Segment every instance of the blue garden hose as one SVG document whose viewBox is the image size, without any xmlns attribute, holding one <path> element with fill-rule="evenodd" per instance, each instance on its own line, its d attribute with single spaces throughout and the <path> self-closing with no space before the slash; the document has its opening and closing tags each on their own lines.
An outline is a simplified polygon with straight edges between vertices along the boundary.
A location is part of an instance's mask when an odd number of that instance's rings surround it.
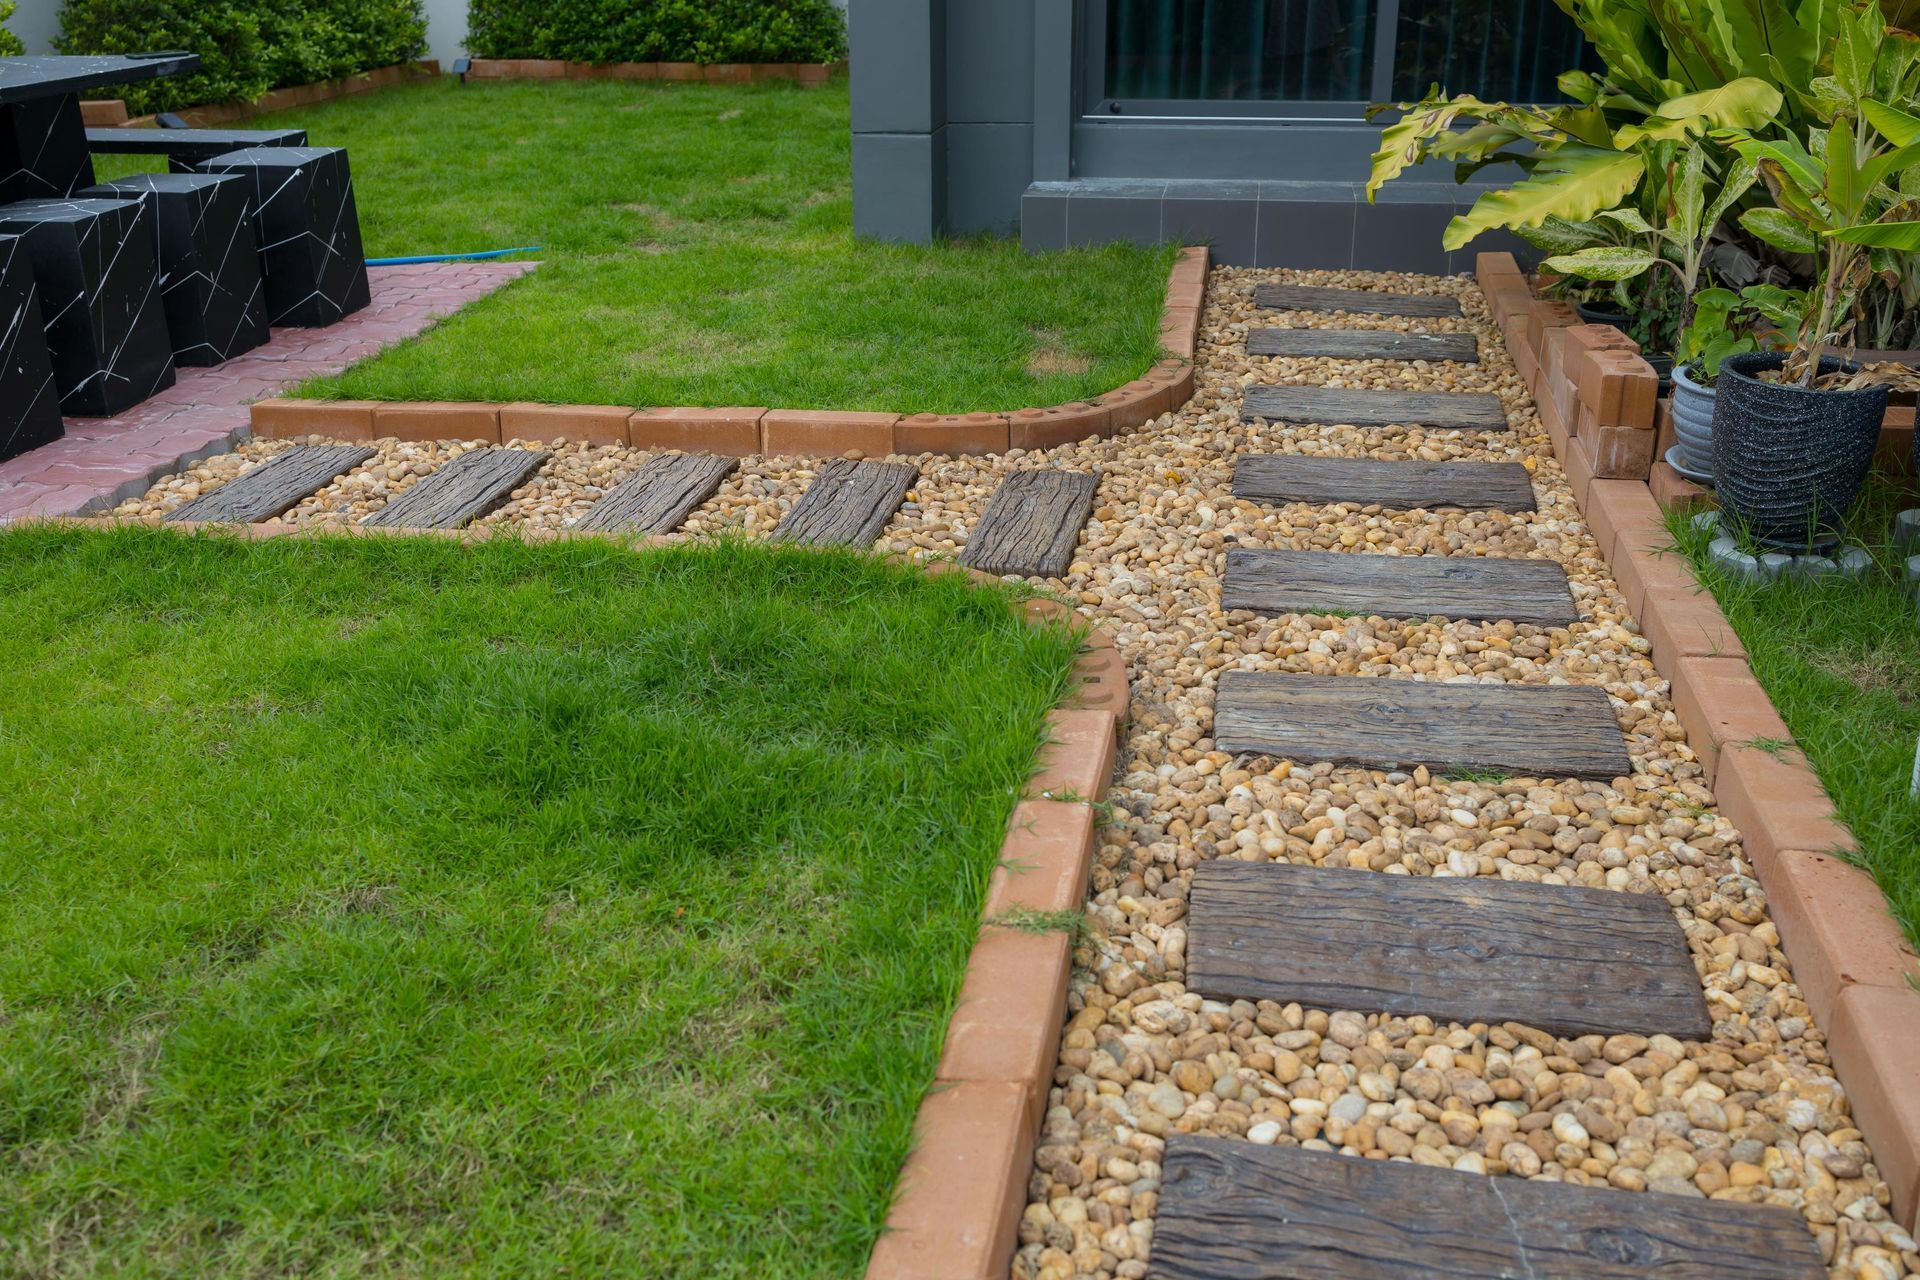
<svg viewBox="0 0 1920 1280">
<path fill-rule="evenodd" d="M 367 266 L 407 265 L 490 259 L 516 254 L 541 251 L 542 246 L 535 245 L 478 252 L 420 255 L 366 259 Z"/>
</svg>

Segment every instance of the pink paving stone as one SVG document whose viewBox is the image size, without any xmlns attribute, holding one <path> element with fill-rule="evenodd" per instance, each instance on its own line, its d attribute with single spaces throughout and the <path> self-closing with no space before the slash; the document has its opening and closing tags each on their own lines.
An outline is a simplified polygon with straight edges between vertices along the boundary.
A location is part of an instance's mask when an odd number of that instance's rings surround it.
<svg viewBox="0 0 1920 1280">
<path fill-rule="evenodd" d="M 142 489 L 187 458 L 223 451 L 251 435 L 249 405 L 312 377 L 331 375 L 391 344 L 415 336 L 464 305 L 535 269 L 537 262 L 419 265 L 369 268 L 372 301 L 368 307 L 325 329 L 275 329 L 270 343 L 216 368 L 180 368 L 175 386 L 111 419 L 67 418 L 65 438 L 0 464 L 0 520 L 28 515 L 68 515 L 122 499 L 130 486 Z"/>
</svg>

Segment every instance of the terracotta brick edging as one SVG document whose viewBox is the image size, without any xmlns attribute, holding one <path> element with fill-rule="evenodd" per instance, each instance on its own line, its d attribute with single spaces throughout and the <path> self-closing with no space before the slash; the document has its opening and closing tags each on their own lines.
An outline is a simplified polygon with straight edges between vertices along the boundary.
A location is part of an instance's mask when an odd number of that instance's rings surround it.
<svg viewBox="0 0 1920 1280">
<path fill-rule="evenodd" d="M 1839 855 L 1857 847 L 1813 770 L 1792 742 L 1787 727 L 1756 677 L 1736 632 L 1669 536 L 1664 508 L 1698 501 L 1660 474 L 1663 461 L 1619 478 L 1584 443 L 1584 430 L 1566 430 L 1567 393 L 1554 380 L 1576 364 L 1639 379 L 1639 370 L 1604 353 L 1621 349 L 1616 331 L 1565 322 L 1572 309 L 1533 297 L 1515 260 L 1508 254 L 1480 254 L 1475 273 L 1529 385 L 1588 526 L 1651 646 L 1653 664 L 1670 683 L 1675 710 L 1724 816 L 1737 827 L 1803 998 L 1826 1037 L 1830 1057 L 1893 1198 L 1891 1213 L 1906 1228 L 1920 1232 L 1920 994 L 1912 986 L 1920 961 L 1871 876 Z M 1598 393 L 1604 374 L 1590 374 L 1575 383 L 1580 413 L 1588 412 L 1589 377 Z M 1648 407 L 1639 388 L 1625 388 L 1635 419 Z M 1662 436 L 1658 412 L 1643 433 L 1651 444 Z"/>
<path fill-rule="evenodd" d="M 915 1145 L 899 1174 L 886 1226 L 869 1259 L 865 1280 L 1004 1280 L 1013 1259 L 1032 1154 L 1046 1106 L 1066 1006 L 1072 959 L 1071 935 L 1040 915 L 1084 910 L 1099 823 L 1093 806 L 1105 794 L 1115 768 L 1129 698 L 1126 666 L 1109 628 L 1095 624 L 1085 635 L 1073 672 L 1073 688 L 1048 716 L 1048 734 L 1036 757 L 1037 768 L 1009 819 L 985 899 L 981 930 L 974 943 L 932 1084 L 916 1115 Z M 288 525 L 276 519 L 249 526 L 143 517 L 32 517 L 20 523 L 92 529 L 125 524 L 189 535 L 205 528 L 242 539 L 429 536 L 475 544 L 503 536 L 538 541 L 597 540 L 637 548 L 668 545 L 670 538 L 565 529 L 537 530 L 490 526 L 444 529 Z M 1031 598 L 1017 606 L 1028 625 L 1070 624 L 1075 611 L 1051 598 Z M 963 573 L 977 583 L 997 584 L 1000 579 L 950 560 L 921 565 L 928 575 Z M 910 564 L 897 552 L 884 559 Z"/>
<path fill-rule="evenodd" d="M 338 98 L 369 92 L 411 79 L 436 76 L 441 72 L 438 60 L 424 59 L 364 71 L 333 80 L 272 90 L 250 101 L 205 104 L 172 112 L 194 127 L 215 127 L 240 121 L 265 113 L 310 105 Z M 126 120 L 122 104 L 120 120 L 112 122 L 129 127 L 142 127 L 154 124 L 154 114 Z"/>
<path fill-rule="evenodd" d="M 823 63 L 742 63 L 704 64 L 693 62 L 622 62 L 609 64 L 549 59 L 506 59 L 472 58 L 465 76 L 472 80 L 597 79 L 738 84 L 788 80 L 808 89 L 825 85 L 834 75 L 846 72 L 846 60 Z"/>
<path fill-rule="evenodd" d="M 1194 364 L 1210 254 L 1205 245 L 1183 247 L 1169 275 L 1160 328 L 1161 346 L 1169 354 L 1144 375 L 1094 399 L 1011 411 L 939 415 L 749 407 L 654 407 L 635 410 L 619 406 L 473 402 L 327 401 L 272 397 L 251 405 L 252 432 L 263 439 L 320 435 L 354 443 L 389 436 L 407 440 L 469 440 L 554 439 L 743 456 L 758 454 L 827 457 L 857 451 L 866 456 L 977 455 L 1039 449 L 1134 430 L 1187 403 L 1194 391 Z"/>
</svg>

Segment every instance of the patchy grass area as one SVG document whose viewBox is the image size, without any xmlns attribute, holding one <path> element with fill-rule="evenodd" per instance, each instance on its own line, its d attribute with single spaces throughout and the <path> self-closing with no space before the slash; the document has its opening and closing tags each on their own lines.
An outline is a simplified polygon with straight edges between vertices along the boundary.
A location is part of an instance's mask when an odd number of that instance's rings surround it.
<svg viewBox="0 0 1920 1280">
<path fill-rule="evenodd" d="M 1675 516 L 1670 523 L 1747 648 L 1754 670 L 1860 845 L 1860 862 L 1875 878 L 1910 937 L 1920 946 L 1920 804 L 1909 792 L 1920 725 L 1920 612 L 1900 583 L 1900 563 L 1889 544 L 1893 513 L 1913 498 L 1877 479 L 1849 522 L 1850 532 L 1876 556 L 1876 570 L 1864 584 L 1835 579 L 1758 585 L 1740 583 L 1715 570 L 1706 554 L 1709 537 Z"/>
<path fill-rule="evenodd" d="M 264 118 L 257 124 L 306 126 L 314 143 L 348 147 L 369 257 L 542 245 L 545 264 L 532 278 L 468 307 L 440 328 L 300 393 L 353 398 L 772 406 L 922 412 L 998 411 L 1084 398 L 1141 375 L 1158 357 L 1158 322 L 1173 251 L 1116 246 L 1037 256 L 995 237 L 914 247 L 855 240 L 852 234 L 848 94 L 844 80 L 824 89 L 594 82 L 476 83 L 460 88 L 448 77 Z"/>
<path fill-rule="evenodd" d="M 16 1275 L 408 1275 L 857 1276 L 878 1230 L 954 1002 L 1005 822 L 1073 659 L 1070 635 L 1018 622 L 1004 595 L 852 555 L 719 543 L 633 553 L 601 543 L 322 538 L 251 543 L 213 535 L 0 530 L 0 671 L 0 1088 L 0 1271 Z"/>
</svg>

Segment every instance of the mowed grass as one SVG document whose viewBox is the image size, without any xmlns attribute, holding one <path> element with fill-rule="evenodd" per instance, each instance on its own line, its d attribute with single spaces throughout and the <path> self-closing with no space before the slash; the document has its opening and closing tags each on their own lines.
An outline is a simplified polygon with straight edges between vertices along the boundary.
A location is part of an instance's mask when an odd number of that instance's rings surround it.
<svg viewBox="0 0 1920 1280">
<path fill-rule="evenodd" d="M 1119 246 L 1028 256 L 1013 238 L 984 238 L 913 247 L 853 238 L 848 98 L 845 79 L 823 89 L 583 82 L 457 83 L 449 77 L 250 121 L 307 127 L 312 143 L 348 147 L 369 257 L 543 246 L 536 275 L 468 308 L 428 335 L 303 389 L 301 394 L 374 399 L 526 400 L 634 405 L 750 405 L 915 412 L 1001 411 L 1098 395 L 1144 373 L 1158 357 L 1158 322 L 1172 251 Z M 162 165 L 114 158 L 111 172 Z"/>
<path fill-rule="evenodd" d="M 1707 555 L 1708 534 L 1692 529 L 1681 516 L 1670 517 L 1670 526 L 1699 569 L 1746 648 L 1756 674 L 1860 846 L 1855 860 L 1872 874 L 1910 938 L 1920 945 L 1920 803 L 1910 793 L 1920 721 L 1920 610 L 1900 582 L 1901 563 L 1890 545 L 1893 513 L 1914 500 L 1884 477 L 1876 477 L 1848 523 L 1849 540 L 1865 545 L 1876 557 L 1876 568 L 1864 583 L 1832 579 L 1752 585 L 1733 580 L 1714 568 Z"/>
<path fill-rule="evenodd" d="M 864 1267 L 931 1077 L 1007 817 L 1072 663 L 1073 637 L 1018 622 L 1004 594 L 848 555 L 725 543 L 635 553 L 605 544 L 326 538 L 249 543 L 223 536 L 0 530 L 0 879 L 0 1271 L 8 1275 L 851 1277 Z"/>
</svg>

